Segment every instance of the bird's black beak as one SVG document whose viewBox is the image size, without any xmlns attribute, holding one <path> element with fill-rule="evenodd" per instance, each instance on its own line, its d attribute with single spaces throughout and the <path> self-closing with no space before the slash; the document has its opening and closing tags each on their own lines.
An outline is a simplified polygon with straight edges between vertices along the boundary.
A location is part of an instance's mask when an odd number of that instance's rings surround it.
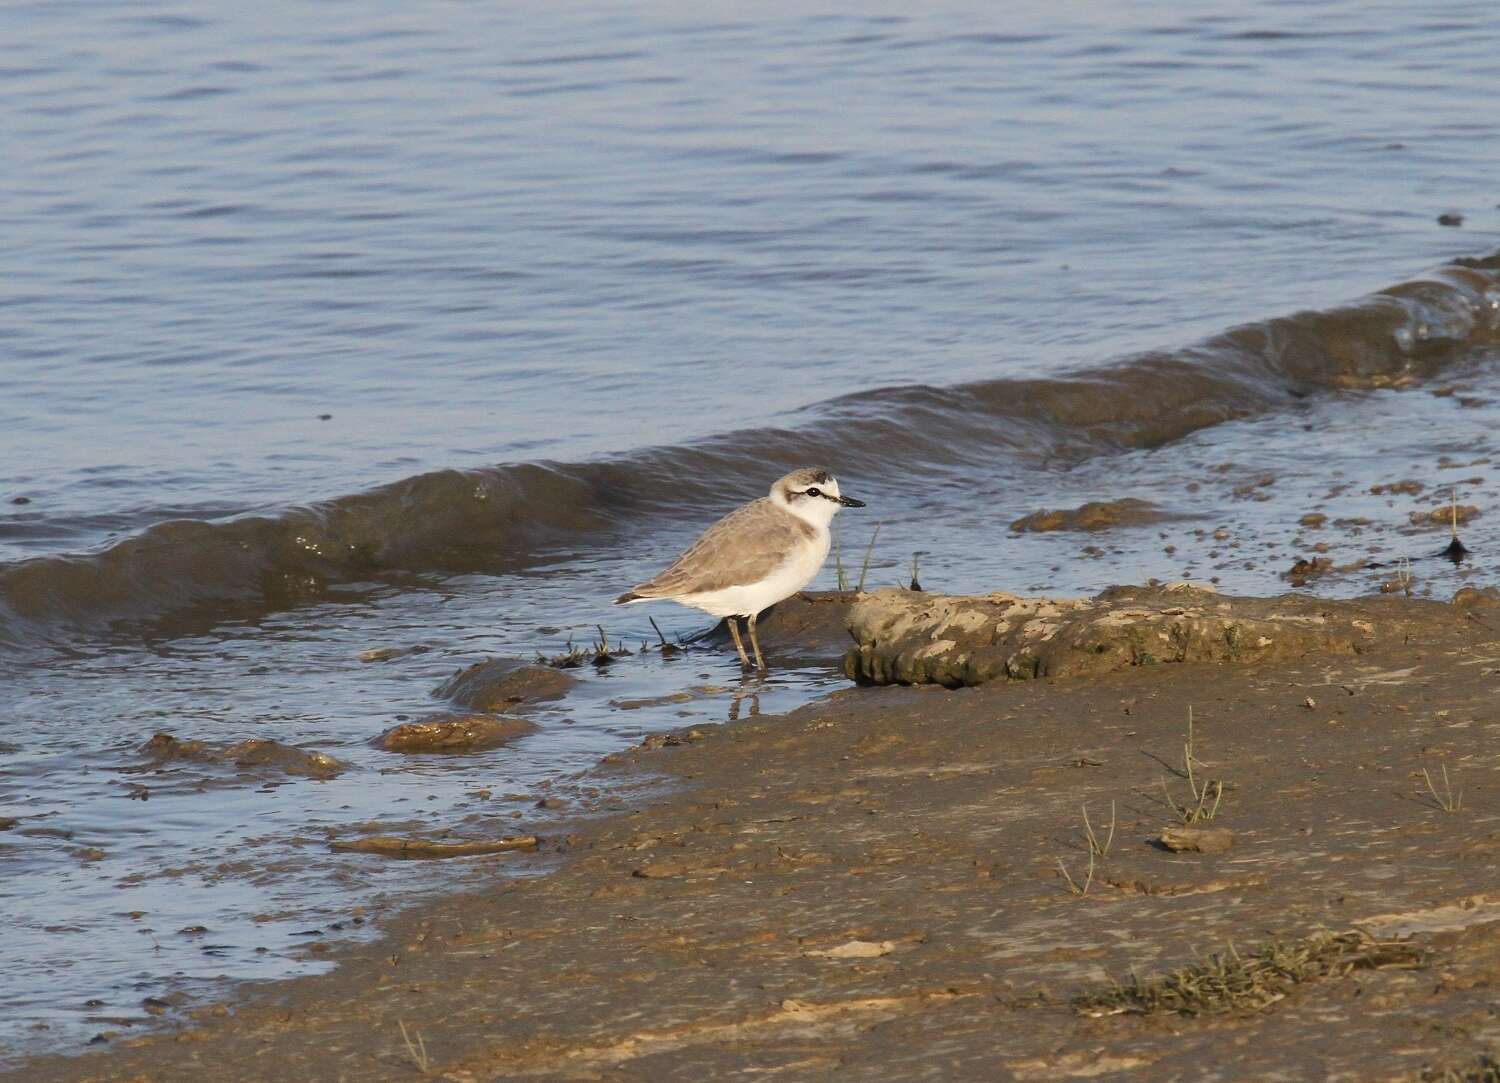
<svg viewBox="0 0 1500 1083">
<path fill-rule="evenodd" d="M 842 507 L 861 508 L 866 506 L 865 502 L 852 498 L 844 496 L 840 496 L 837 501 Z"/>
</svg>

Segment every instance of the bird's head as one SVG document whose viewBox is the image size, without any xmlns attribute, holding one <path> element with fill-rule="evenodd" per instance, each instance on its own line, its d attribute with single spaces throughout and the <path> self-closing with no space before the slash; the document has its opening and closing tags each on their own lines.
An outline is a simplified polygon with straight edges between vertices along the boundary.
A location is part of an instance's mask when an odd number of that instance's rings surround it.
<svg viewBox="0 0 1500 1083">
<path fill-rule="evenodd" d="M 864 507 L 864 502 L 842 495 L 837 481 L 828 470 L 820 468 L 803 468 L 792 472 L 777 480 L 770 490 L 770 500 L 813 525 L 826 527 L 842 507 Z"/>
</svg>

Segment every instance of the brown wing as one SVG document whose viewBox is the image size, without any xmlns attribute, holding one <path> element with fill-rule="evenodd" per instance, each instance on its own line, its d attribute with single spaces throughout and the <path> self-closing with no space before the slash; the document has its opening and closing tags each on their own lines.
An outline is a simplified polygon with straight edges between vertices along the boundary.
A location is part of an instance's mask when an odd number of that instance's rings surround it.
<svg viewBox="0 0 1500 1083">
<path fill-rule="evenodd" d="M 762 498 L 743 506 L 710 527 L 676 562 L 653 578 L 633 588 L 629 593 L 638 597 L 667 597 L 718 590 L 755 582 L 769 575 L 784 559 L 793 546 L 804 542 L 815 533 L 812 527 L 772 504 L 768 498 Z"/>
</svg>

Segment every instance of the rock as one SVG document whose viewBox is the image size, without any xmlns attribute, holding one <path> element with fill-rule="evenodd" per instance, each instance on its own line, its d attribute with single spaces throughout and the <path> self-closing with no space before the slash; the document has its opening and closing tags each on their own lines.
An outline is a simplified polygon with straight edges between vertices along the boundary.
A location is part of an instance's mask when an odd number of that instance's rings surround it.
<svg viewBox="0 0 1500 1083">
<path fill-rule="evenodd" d="M 289 774 L 318 778 L 332 778 L 346 767 L 343 763 L 324 753 L 304 750 L 267 739 L 251 739 L 229 747 L 221 755 L 239 767 L 262 766 L 274 766 Z"/>
<path fill-rule="evenodd" d="M 1447 527 L 1455 523 L 1464 524 L 1480 515 L 1480 509 L 1473 505 L 1459 505 L 1443 504 L 1428 510 L 1418 510 L 1410 513 L 1409 518 L 1411 525 L 1429 527 Z"/>
<path fill-rule="evenodd" d="M 864 959 L 881 957 L 891 953 L 896 946 L 894 941 L 883 941 L 877 942 L 857 940 L 853 940 L 826 950 L 811 950 L 803 953 L 806 957 L 829 959 Z"/>
<path fill-rule="evenodd" d="M 640 741 L 640 748 L 653 750 L 665 747 L 677 747 L 693 742 L 703 740 L 706 735 L 702 728 L 694 727 L 689 729 L 664 733 L 649 734 Z"/>
<path fill-rule="evenodd" d="M 489 659 L 470 666 L 456 674 L 437 688 L 434 694 L 459 706 L 478 711 L 495 712 L 521 704 L 558 699 L 564 696 L 575 682 L 573 676 L 554 668 L 531 664 L 512 659 Z"/>
<path fill-rule="evenodd" d="M 373 853 L 396 858 L 442 858 L 499 853 L 520 850 L 535 850 L 539 842 L 538 837 L 528 835 L 489 840 L 450 842 L 382 836 L 377 836 L 348 841 L 335 841 L 330 844 L 330 849 L 336 852 Z"/>
<path fill-rule="evenodd" d="M 140 747 L 140 751 L 160 763 L 175 760 L 186 760 L 200 762 L 206 762 L 218 758 L 217 754 L 206 742 L 193 740 L 183 741 L 166 732 L 157 732 Z"/>
<path fill-rule="evenodd" d="M 805 662 L 825 663 L 839 656 L 847 646 L 846 626 L 849 607 L 860 597 L 852 591 L 802 592 L 791 596 L 763 612 L 758 619 L 757 629 L 762 648 L 773 665 L 792 666 Z M 703 640 L 722 650 L 734 650 L 726 623 L 721 621 Z"/>
<path fill-rule="evenodd" d="M 1300 557 L 1286 573 L 1289 580 L 1295 585 L 1303 585 L 1310 578 L 1328 573 L 1333 569 L 1333 563 L 1330 558 L 1320 556 L 1310 559 Z"/>
<path fill-rule="evenodd" d="M 539 727 L 525 719 L 470 713 L 440 712 L 416 721 L 400 724 L 379 735 L 373 743 L 384 751 L 404 753 L 467 753 L 498 747 L 517 737 L 532 733 Z"/>
<path fill-rule="evenodd" d="M 955 687 L 1007 680 L 1110 673 L 1137 665 L 1184 662 L 1257 663 L 1315 653 L 1346 655 L 1359 653 L 1382 641 L 1451 624 L 1451 610 L 1439 603 L 1393 598 L 1334 601 L 1289 595 L 1277 598 L 1228 598 L 1184 583 L 1160 588 L 1113 587 L 1094 598 L 1024 598 L 1001 593 L 971 597 L 884 590 L 862 598 L 849 612 L 849 631 L 856 644 L 844 657 L 845 674 L 864 683 L 938 684 Z"/>
<path fill-rule="evenodd" d="M 304 750 L 269 739 L 251 739 L 227 746 L 196 740 L 183 741 L 168 733 L 158 732 L 142 745 L 140 750 L 152 759 L 153 766 L 175 761 L 230 763 L 237 767 L 274 767 L 288 774 L 317 778 L 331 778 L 340 773 L 347 765 L 325 753 Z"/>
<path fill-rule="evenodd" d="M 1401 481 L 1374 485 L 1370 489 L 1371 493 L 1377 495 L 1391 495 L 1404 494 L 1415 495 L 1421 493 L 1425 488 L 1425 483 L 1414 479 L 1409 479 Z"/>
<path fill-rule="evenodd" d="M 1299 524 L 1306 527 L 1314 529 L 1322 527 L 1326 522 L 1328 518 L 1326 514 L 1318 513 L 1309 513 L 1302 516 L 1299 520 Z"/>
<path fill-rule="evenodd" d="M 1456 592 L 1450 604 L 1461 608 L 1492 607 L 1500 605 L 1500 589 L 1493 587 L 1476 588 L 1472 587 L 1463 587 Z"/>
<path fill-rule="evenodd" d="M 1164 520 L 1171 517 L 1149 501 L 1132 498 L 1125 498 L 1115 501 L 1086 503 L 1077 508 L 1060 510 L 1040 510 L 1013 521 L 1010 525 L 1011 530 L 1019 532 L 1081 531 L 1096 531 L 1119 526 L 1140 525 Z"/>
<path fill-rule="evenodd" d="M 608 705 L 621 710 L 631 710 L 660 707 L 690 702 L 695 698 L 693 694 L 688 692 L 675 693 L 640 699 L 611 699 Z"/>
<path fill-rule="evenodd" d="M 363 663 L 383 662 L 398 658 L 409 652 L 407 649 L 394 647 L 368 649 L 360 652 L 357 657 Z"/>
<path fill-rule="evenodd" d="M 667 860 L 656 862 L 648 863 L 633 870 L 632 875 L 637 878 L 650 879 L 662 879 L 685 875 L 693 868 L 685 863 Z"/>
<path fill-rule="evenodd" d="M 1159 840 L 1164 847 L 1174 852 L 1220 853 L 1229 850 L 1234 842 L 1233 832 L 1227 828 L 1182 826 L 1165 828 L 1162 832 Z"/>
<path fill-rule="evenodd" d="M 362 663 L 383 662 L 405 657 L 427 653 L 432 648 L 421 644 L 402 647 L 395 647 L 373 648 L 362 651 L 356 656 Z"/>
</svg>

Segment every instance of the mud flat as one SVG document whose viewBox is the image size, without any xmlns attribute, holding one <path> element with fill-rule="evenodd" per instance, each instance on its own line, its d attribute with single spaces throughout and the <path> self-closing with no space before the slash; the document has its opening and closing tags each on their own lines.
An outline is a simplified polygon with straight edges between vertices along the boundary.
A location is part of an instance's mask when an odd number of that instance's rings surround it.
<svg viewBox="0 0 1500 1083">
<path fill-rule="evenodd" d="M 1140 589 L 1081 600 L 959 599 L 899 592 L 865 597 L 847 612 L 858 639 L 846 663 L 865 680 L 930 682 L 855 686 L 801 710 L 656 737 L 599 765 L 603 779 L 661 775 L 681 783 L 648 806 L 544 839 L 537 853 L 478 858 L 507 864 L 562 858 L 552 872 L 412 909 L 390 923 L 381 942 L 338 950 L 335 973 L 250 990 L 230 1004 L 202 1006 L 151 1035 L 118 1028 L 95 1053 L 33 1061 L 6 1077 L 20 1080 L 503 1079 L 1213 1079 L 1288 1078 L 1403 1079 L 1473 1067 L 1500 1047 L 1492 990 L 1500 975 L 1499 605 L 1476 591 L 1451 604 L 1392 597 L 1354 600 L 1226 599 L 1205 592 Z M 1016 653 L 1079 662 L 1073 666 L 1004 664 Z M 826 641 L 830 661 L 849 644 Z"/>
</svg>

